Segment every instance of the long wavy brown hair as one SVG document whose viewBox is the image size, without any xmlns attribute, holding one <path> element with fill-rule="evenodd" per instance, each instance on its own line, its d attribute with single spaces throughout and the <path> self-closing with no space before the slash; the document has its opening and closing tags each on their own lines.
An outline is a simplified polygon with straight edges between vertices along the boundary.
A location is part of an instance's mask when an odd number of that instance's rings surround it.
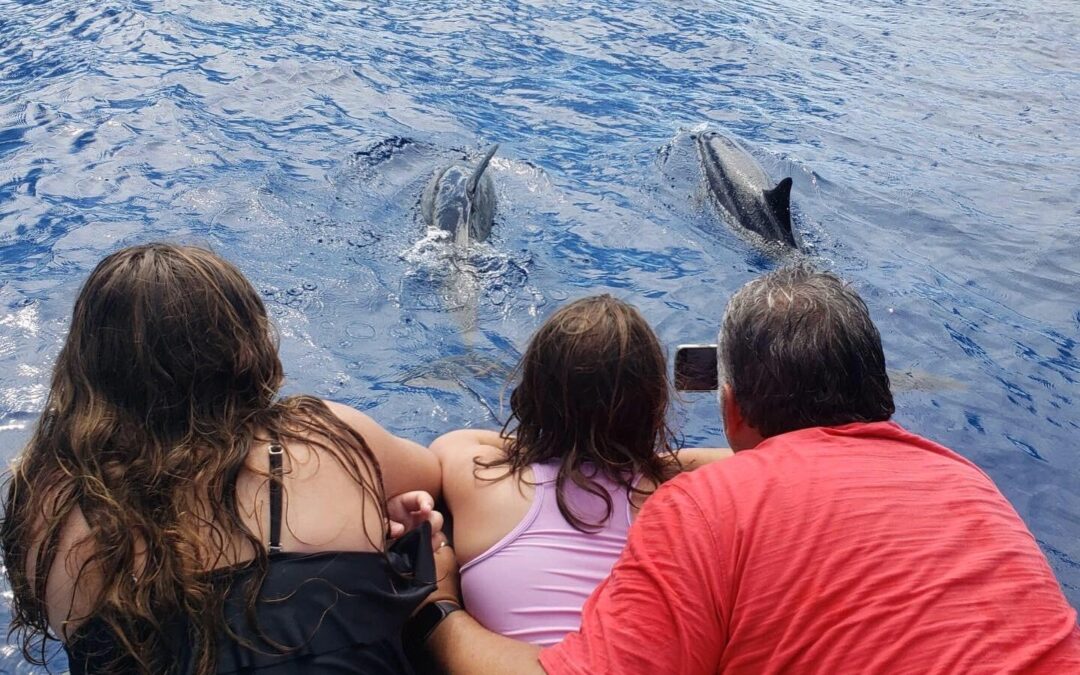
<svg viewBox="0 0 1080 675">
<path fill-rule="evenodd" d="M 332 413 L 322 401 L 307 396 L 277 399 L 283 376 L 275 336 L 258 293 L 236 268 L 206 249 L 153 243 L 124 249 L 105 258 L 88 277 L 76 301 L 69 333 L 56 362 L 44 414 L 9 476 L 0 535 L 4 563 L 14 596 L 11 627 L 27 660 L 43 664 L 49 642 L 70 636 L 67 626 L 89 619 L 103 622 L 116 638 L 119 654 L 112 672 L 168 673 L 176 669 L 175 634 L 171 642 L 169 628 L 180 617 L 190 628 L 180 649 L 190 650 L 194 672 L 205 675 L 215 671 L 218 639 L 225 630 L 223 587 L 207 571 L 251 559 L 256 572 L 246 590 L 248 620 L 254 621 L 256 599 L 269 562 L 265 544 L 243 521 L 236 494 L 237 480 L 253 447 L 274 438 L 311 444 L 341 464 L 385 517 L 381 473 L 366 441 Z M 57 637 L 50 629 L 45 590 L 49 572 L 57 564 L 67 564 L 58 550 L 62 530 L 76 508 L 82 511 L 92 534 L 74 547 L 89 553 L 74 583 L 94 578 L 88 611 L 69 610 Z"/>
<path fill-rule="evenodd" d="M 598 472 L 627 490 L 628 498 L 651 491 L 634 487 L 638 475 L 658 486 L 681 468 L 674 454 L 674 438 L 667 421 L 670 393 L 664 353 L 652 328 L 633 306 L 606 294 L 580 299 L 557 310 L 534 334 L 515 371 L 520 379 L 510 395 L 511 415 L 503 427 L 505 458 L 491 462 L 475 461 L 476 468 L 504 467 L 515 476 L 532 463 L 559 461 L 556 488 L 558 508 L 567 522 L 582 532 L 600 527 L 613 513 L 612 497 L 593 478 Z M 564 494 L 567 481 L 602 499 L 607 508 L 602 522 L 586 522 L 567 505 Z"/>
</svg>

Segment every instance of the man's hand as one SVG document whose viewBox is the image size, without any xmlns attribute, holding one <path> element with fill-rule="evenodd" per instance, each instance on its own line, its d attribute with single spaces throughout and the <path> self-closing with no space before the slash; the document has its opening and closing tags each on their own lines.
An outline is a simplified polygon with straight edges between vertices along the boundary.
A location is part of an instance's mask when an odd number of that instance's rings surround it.
<svg viewBox="0 0 1080 675">
<path fill-rule="evenodd" d="M 460 566 L 457 560 L 453 547 L 447 544 L 444 536 L 441 544 L 433 543 L 434 555 L 436 567 L 437 588 L 426 599 L 424 604 L 429 604 L 438 601 L 452 601 L 462 606 L 462 601 L 460 589 Z"/>
<path fill-rule="evenodd" d="M 482 626 L 464 611 L 455 611 L 447 616 L 434 630 L 424 646 L 427 656 L 438 671 L 454 675 L 461 673 L 483 673 L 491 675 L 544 675 L 538 661 L 539 647 L 495 634 Z M 425 599 L 425 604 L 447 600 L 461 604 L 459 577 L 460 570 L 453 548 L 447 544 L 435 549 L 436 572 L 439 586 Z"/>
</svg>

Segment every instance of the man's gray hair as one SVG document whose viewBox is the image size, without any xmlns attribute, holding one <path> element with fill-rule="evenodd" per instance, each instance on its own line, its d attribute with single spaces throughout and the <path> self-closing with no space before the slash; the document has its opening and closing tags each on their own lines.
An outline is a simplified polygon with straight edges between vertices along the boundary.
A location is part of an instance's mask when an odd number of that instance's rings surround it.
<svg viewBox="0 0 1080 675">
<path fill-rule="evenodd" d="M 802 264 L 779 269 L 746 284 L 730 299 L 720 333 L 718 359 L 721 381 L 730 384 L 743 417 L 765 437 L 803 428 L 888 420 L 895 410 L 887 376 L 880 336 L 860 295 L 833 274 L 818 272 Z"/>
</svg>

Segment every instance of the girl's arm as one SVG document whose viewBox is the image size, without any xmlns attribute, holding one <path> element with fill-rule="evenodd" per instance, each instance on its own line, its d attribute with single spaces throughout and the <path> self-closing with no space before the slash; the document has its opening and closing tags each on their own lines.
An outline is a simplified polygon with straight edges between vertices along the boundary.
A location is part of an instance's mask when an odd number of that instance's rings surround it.
<svg viewBox="0 0 1080 675">
<path fill-rule="evenodd" d="M 367 415 L 349 406 L 327 400 L 329 409 L 362 436 L 375 456 L 381 470 L 387 499 L 406 492 L 420 490 L 428 493 L 437 499 L 441 493 L 441 471 L 439 461 L 436 455 L 423 446 L 410 440 L 393 435 Z"/>
</svg>

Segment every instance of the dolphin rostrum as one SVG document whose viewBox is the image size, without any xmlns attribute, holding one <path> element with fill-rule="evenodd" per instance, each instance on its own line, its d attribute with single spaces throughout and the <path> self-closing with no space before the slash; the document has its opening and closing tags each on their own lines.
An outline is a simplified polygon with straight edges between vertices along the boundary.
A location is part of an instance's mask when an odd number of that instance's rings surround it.
<svg viewBox="0 0 1080 675">
<path fill-rule="evenodd" d="M 770 181 L 763 169 L 739 143 L 714 131 L 706 131 L 697 136 L 696 143 L 710 192 L 718 203 L 738 225 L 761 236 L 767 241 L 775 241 L 793 248 L 798 248 L 792 230 L 790 211 L 790 194 L 792 180 L 789 176 L 770 189 Z"/>
<path fill-rule="evenodd" d="M 457 162 L 440 170 L 432 179 L 421 196 L 421 215 L 429 228 L 437 228 L 450 233 L 456 245 L 465 246 L 470 242 L 486 240 L 491 232 L 495 208 L 495 198 L 493 182 L 484 171 L 500 145 L 496 144 L 489 148 L 485 155 L 473 169 Z"/>
</svg>

